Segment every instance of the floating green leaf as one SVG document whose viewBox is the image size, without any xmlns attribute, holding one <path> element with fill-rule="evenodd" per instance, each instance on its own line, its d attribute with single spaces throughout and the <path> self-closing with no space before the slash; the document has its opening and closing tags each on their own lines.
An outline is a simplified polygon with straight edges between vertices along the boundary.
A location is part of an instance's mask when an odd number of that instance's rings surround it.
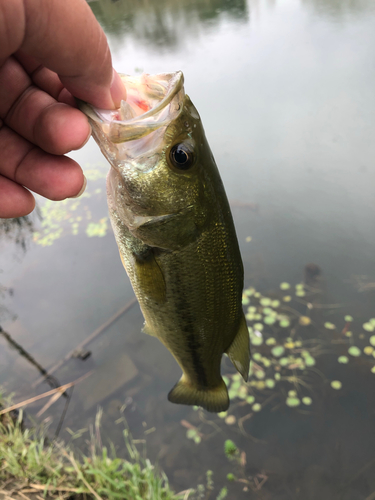
<svg viewBox="0 0 375 500">
<path fill-rule="evenodd" d="M 252 404 L 255 400 L 255 397 L 253 395 L 249 395 L 246 399 L 246 401 L 248 404 Z"/>
<path fill-rule="evenodd" d="M 374 335 L 370 337 L 369 341 L 372 346 L 375 346 L 375 335 Z"/>
<path fill-rule="evenodd" d="M 263 314 L 265 315 L 269 315 L 274 313 L 273 309 L 269 307 L 265 307 L 264 309 L 263 307 Z"/>
<path fill-rule="evenodd" d="M 332 382 L 331 380 L 331 387 L 336 390 L 340 390 L 342 388 L 342 384 L 341 382 L 337 380 L 333 380 Z"/>
<path fill-rule="evenodd" d="M 281 379 L 281 374 L 277 372 L 274 374 L 274 379 L 278 381 Z"/>
<path fill-rule="evenodd" d="M 256 403 L 252 406 L 252 410 L 255 412 L 259 412 L 261 409 L 261 404 L 257 403 Z"/>
<path fill-rule="evenodd" d="M 280 282 L 280 289 L 282 290 L 286 290 L 290 289 L 290 284 L 286 282 L 282 282 L 281 284 Z"/>
<path fill-rule="evenodd" d="M 325 328 L 328 329 L 332 330 L 336 328 L 336 327 L 333 323 L 329 322 L 325 322 L 324 325 Z"/>
<path fill-rule="evenodd" d="M 304 290 L 296 290 L 295 295 L 299 297 L 304 297 L 306 294 Z"/>
<path fill-rule="evenodd" d="M 371 370 L 372 373 L 375 373 L 375 365 L 374 365 Z"/>
<path fill-rule="evenodd" d="M 276 385 L 274 380 L 272 379 L 266 379 L 265 383 L 267 388 L 272 389 L 276 386 L 274 385 Z"/>
<path fill-rule="evenodd" d="M 263 337 L 261 336 L 260 336 L 255 335 L 251 336 L 251 341 L 252 345 L 257 346 L 258 346 L 262 345 L 263 341 Z"/>
<path fill-rule="evenodd" d="M 253 325 L 253 329 L 256 330 L 260 331 L 259 332 L 263 330 L 264 326 L 262 323 L 257 323 Z"/>
<path fill-rule="evenodd" d="M 307 397 L 303 397 L 302 400 L 303 404 L 307 405 L 311 405 L 312 404 L 312 400 L 311 398 L 306 396 Z"/>
<path fill-rule="evenodd" d="M 228 473 L 227 476 L 227 480 L 232 482 L 235 481 L 236 478 L 235 477 L 233 473 Z"/>
<path fill-rule="evenodd" d="M 278 300 L 272 300 L 271 305 L 274 308 L 276 308 L 280 306 L 280 301 Z"/>
<path fill-rule="evenodd" d="M 283 355 L 285 351 L 285 350 L 283 346 L 276 346 L 271 349 L 272 356 L 279 357 Z"/>
<path fill-rule="evenodd" d="M 274 324 L 276 322 L 276 318 L 272 316 L 266 316 L 263 321 L 264 321 L 265 324 L 270 325 Z"/>
<path fill-rule="evenodd" d="M 229 439 L 227 439 L 224 444 L 224 450 L 225 454 L 227 457 L 231 457 L 237 453 L 237 447 L 233 441 Z"/>
<path fill-rule="evenodd" d="M 375 329 L 375 324 L 374 326 L 371 322 L 367 322 L 362 325 L 365 330 L 369 332 L 373 332 Z"/>
<path fill-rule="evenodd" d="M 259 302 L 262 306 L 270 306 L 272 301 L 271 300 L 271 299 L 266 297 L 262 297 Z"/>
<path fill-rule="evenodd" d="M 349 315 L 346 315 L 344 318 L 345 321 L 347 322 L 351 322 L 353 321 L 353 317 Z"/>
<path fill-rule="evenodd" d="M 283 319 L 279 321 L 279 323 L 280 327 L 285 328 L 289 327 L 290 325 L 290 321 L 287 319 Z"/>
<path fill-rule="evenodd" d="M 297 397 L 288 397 L 286 400 L 286 404 L 290 407 L 296 407 L 300 405 L 300 399 Z"/>
<path fill-rule="evenodd" d="M 341 356 L 338 358 L 338 362 L 343 364 L 347 364 L 349 362 L 349 358 L 346 356 Z"/>
<path fill-rule="evenodd" d="M 271 337 L 267 339 L 265 343 L 268 345 L 272 345 L 276 344 L 276 339 L 272 337 Z"/>
<path fill-rule="evenodd" d="M 315 359 L 311 356 L 307 356 L 309 357 L 305 357 L 305 362 L 306 366 L 310 366 L 308 367 L 314 366 L 316 362 L 315 363 Z"/>
<path fill-rule="evenodd" d="M 374 347 L 370 346 L 366 346 L 363 350 L 363 352 L 367 355 L 371 355 L 373 353 L 374 349 Z"/>
<path fill-rule="evenodd" d="M 361 355 L 361 351 L 358 347 L 354 346 L 352 346 L 348 349 L 348 353 L 352 356 L 357 357 Z"/>
</svg>

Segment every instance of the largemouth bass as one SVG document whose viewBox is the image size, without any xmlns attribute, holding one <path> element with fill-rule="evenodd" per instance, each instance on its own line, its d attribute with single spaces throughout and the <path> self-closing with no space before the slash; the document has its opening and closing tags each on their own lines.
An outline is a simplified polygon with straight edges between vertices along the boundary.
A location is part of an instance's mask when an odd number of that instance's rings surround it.
<svg viewBox="0 0 375 500">
<path fill-rule="evenodd" d="M 128 93 L 127 101 L 117 111 L 104 111 L 82 104 L 81 109 L 88 115 L 95 139 L 111 166 L 107 180 L 107 189 L 109 212 L 121 258 L 139 302 L 145 320 L 144 331 L 157 337 L 171 352 L 183 371 L 182 377 L 169 393 L 168 399 L 174 403 L 200 406 L 211 412 L 225 411 L 229 405 L 228 391 L 220 373 L 222 354 L 226 353 L 246 382 L 248 375 L 250 354 L 248 330 L 242 308 L 243 268 L 234 226 L 227 198 L 197 110 L 184 92 L 182 72 L 143 76 L 138 77 L 122 76 Z"/>
</svg>

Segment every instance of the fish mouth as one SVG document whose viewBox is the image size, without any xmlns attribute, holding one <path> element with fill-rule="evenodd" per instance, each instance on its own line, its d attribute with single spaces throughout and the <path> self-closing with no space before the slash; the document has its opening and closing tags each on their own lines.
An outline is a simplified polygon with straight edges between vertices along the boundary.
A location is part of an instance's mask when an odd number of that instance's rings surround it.
<svg viewBox="0 0 375 500">
<path fill-rule="evenodd" d="M 121 102 L 120 108 L 116 110 L 105 110 L 92 107 L 86 103 L 80 102 L 80 108 L 96 125 L 110 142 L 116 144 L 141 138 L 160 128 L 169 124 L 182 110 L 185 93 L 183 87 L 184 79 L 182 71 L 154 75 L 144 74 L 138 76 L 120 75 L 127 90 L 127 100 Z"/>
</svg>

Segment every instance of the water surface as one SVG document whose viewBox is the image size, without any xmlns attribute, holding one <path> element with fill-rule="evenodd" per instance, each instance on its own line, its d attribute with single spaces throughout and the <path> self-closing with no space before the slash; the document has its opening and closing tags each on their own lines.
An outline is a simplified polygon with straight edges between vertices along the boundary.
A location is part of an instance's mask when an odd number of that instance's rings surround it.
<svg viewBox="0 0 375 500">
<path fill-rule="evenodd" d="M 280 282 L 292 283 L 293 308 L 313 318 L 313 327 L 304 336 L 314 335 L 326 346 L 314 369 L 323 376 L 309 373 L 313 405 L 290 408 L 284 403 L 288 393 L 264 392 L 275 399 L 257 413 L 234 397 L 234 423 L 167 402 L 166 395 L 181 374 L 171 355 L 153 338 L 141 333 L 142 317 L 137 304 L 86 347 L 92 354 L 87 360 L 71 359 L 54 373 L 58 383 L 67 383 L 93 369 L 94 374 L 74 389 L 62 426 L 78 430 L 92 422 L 98 403 L 104 407 L 103 433 L 121 449 L 121 428 L 112 423 L 119 417 L 118 407 L 126 403 L 125 416 L 135 437 L 146 438 L 149 457 L 158 459 L 177 491 L 203 483 L 205 470 L 213 469 L 215 488 L 228 487 L 228 498 L 371 500 L 375 492 L 374 417 L 374 356 L 362 353 L 370 335 L 361 325 L 375 316 L 375 201 L 374 193 L 375 127 L 375 3 L 371 0 L 294 0 L 118 1 L 100 0 L 89 3 L 108 35 L 116 69 L 126 73 L 184 71 L 186 90 L 200 113 L 231 204 L 245 267 L 245 284 L 275 298 L 282 295 Z M 1 242 L 0 282 L 3 287 L 1 326 L 36 362 L 30 362 L 0 336 L 0 383 L 21 398 L 50 389 L 46 382 L 35 387 L 39 367 L 51 368 L 134 297 L 121 263 L 107 217 L 104 179 L 107 166 L 93 140 L 83 150 L 73 154 L 90 178 L 86 197 L 62 204 L 39 205 L 45 220 L 33 219 L 35 233 L 24 227 L 27 252 L 3 234 Z M 320 268 L 311 302 L 341 306 L 309 310 L 306 298 L 294 296 L 294 284 L 305 280 L 304 267 L 311 262 Z M 246 455 L 246 465 L 226 459 L 223 449 L 225 439 L 232 439 Z M 66 404 L 62 398 L 41 417 L 50 419 L 53 433 Z M 342 341 L 360 345 L 362 355 L 346 364 L 336 362 L 349 348 Z M 186 436 L 187 428 L 180 421 L 187 422 L 203 435 L 199 445 Z M 345 314 L 354 316 L 353 338 L 345 336 Z M 224 478 L 228 472 L 245 481 L 230 483 Z M 323 326 L 327 321 L 336 325 L 337 336 Z M 329 382 L 341 380 L 343 389 L 334 391 Z M 237 420 L 250 414 L 240 427 Z M 233 373 L 227 361 L 223 371 Z M 261 352 L 262 346 L 253 346 L 253 352 Z"/>
</svg>

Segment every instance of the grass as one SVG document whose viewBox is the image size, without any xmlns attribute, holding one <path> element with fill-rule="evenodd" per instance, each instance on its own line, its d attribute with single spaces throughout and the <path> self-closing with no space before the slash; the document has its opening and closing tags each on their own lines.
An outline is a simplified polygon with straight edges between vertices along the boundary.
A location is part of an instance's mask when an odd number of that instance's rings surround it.
<svg viewBox="0 0 375 500">
<path fill-rule="evenodd" d="M 94 428 L 90 432 L 90 452 L 87 456 L 72 450 L 61 442 L 48 440 L 46 430 L 37 426 L 33 428 L 24 428 L 23 417 L 22 411 L 17 414 L 6 414 L 0 417 L 0 495 L 16 500 L 21 499 L 60 499 L 79 500 L 104 499 L 113 500 L 117 499 L 128 500 L 163 500 L 194 499 L 194 490 L 188 490 L 177 495 L 170 487 L 166 475 L 155 467 L 147 458 L 143 458 L 137 449 L 127 429 L 123 431 L 125 443 L 129 456 L 128 460 L 117 457 L 113 446 L 109 448 L 101 445 L 100 430 L 101 411 L 97 415 Z M 0 407 L 10 403 L 0 395 Z"/>
</svg>

